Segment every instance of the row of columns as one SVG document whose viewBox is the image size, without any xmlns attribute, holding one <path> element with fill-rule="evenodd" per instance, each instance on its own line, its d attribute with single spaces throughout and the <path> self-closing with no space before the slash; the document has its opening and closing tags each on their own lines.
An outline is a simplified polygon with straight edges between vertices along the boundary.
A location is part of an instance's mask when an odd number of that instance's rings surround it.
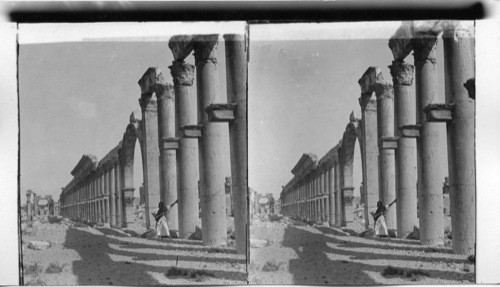
<svg viewBox="0 0 500 287">
<path fill-rule="evenodd" d="M 114 227 L 125 227 L 127 222 L 133 219 L 133 214 L 123 212 L 125 202 L 122 200 L 120 164 L 114 163 L 111 167 L 103 171 L 95 171 L 84 178 L 74 185 L 66 187 L 63 191 L 60 200 L 60 215 L 73 219 L 107 223 Z"/>
<path fill-rule="evenodd" d="M 344 226 L 353 220 L 352 215 L 353 210 L 352 199 L 352 187 L 341 188 L 340 183 L 340 164 L 337 157 L 333 163 L 328 168 L 319 168 L 308 175 L 305 178 L 290 186 L 284 187 L 280 201 L 281 209 L 281 213 L 287 216 L 296 217 L 305 220 L 312 220 L 327 223 L 331 226 Z"/>
<path fill-rule="evenodd" d="M 385 81 L 378 67 L 370 67 L 359 81 L 362 92 L 360 102 L 362 111 L 361 130 L 364 198 L 366 223 L 369 228 L 368 211 L 374 208 L 378 200 L 387 204 L 398 198 L 396 208 L 389 209 L 386 216 L 387 228 L 397 230 L 398 237 L 406 237 L 419 222 L 421 245 L 438 245 L 444 242 L 442 179 L 439 172 L 440 158 L 447 153 L 438 149 L 443 122 L 446 123 L 448 142 L 448 165 L 450 181 L 450 197 L 452 224 L 453 250 L 457 253 L 473 254 L 475 242 L 475 169 L 474 121 L 475 109 L 473 39 L 469 31 L 456 22 L 442 21 L 429 30 L 407 29 L 402 31 L 418 31 L 408 37 L 400 38 L 394 36 L 389 43 L 395 59 L 390 67 L 393 84 Z M 438 103 L 438 90 L 436 58 L 437 37 L 443 31 L 445 66 L 445 104 Z M 309 217 L 309 204 L 298 206 L 304 198 L 298 195 L 294 186 L 282 194 L 285 214 L 303 216 L 303 209 Z M 413 49 L 415 67 L 404 63 L 404 59 Z M 412 94 L 413 75 L 415 79 L 416 98 Z M 345 201 L 340 206 L 342 217 L 348 215 L 344 211 Z M 320 205 L 312 204 L 313 212 L 321 209 Z M 342 192 L 346 193 L 348 188 L 342 182 Z M 341 164 L 342 171 L 346 170 L 346 164 Z"/>
</svg>

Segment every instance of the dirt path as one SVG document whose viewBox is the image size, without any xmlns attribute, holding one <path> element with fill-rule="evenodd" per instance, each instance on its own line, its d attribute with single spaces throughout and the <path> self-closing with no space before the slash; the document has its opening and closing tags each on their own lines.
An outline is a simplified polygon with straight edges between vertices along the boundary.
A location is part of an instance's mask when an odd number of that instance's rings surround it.
<svg viewBox="0 0 500 287">
<path fill-rule="evenodd" d="M 169 285 L 194 284 L 240 285 L 247 283 L 245 256 L 236 254 L 234 248 L 225 247 L 213 248 L 203 246 L 200 241 L 192 240 L 143 238 L 131 236 L 121 230 L 108 228 L 75 227 L 73 222 L 67 223 L 42 223 L 32 229 L 31 235 L 23 235 L 23 260 L 25 268 L 24 284 L 45 285 L 152 285 L 165 284 Z M 28 243 L 34 240 L 48 241 L 52 246 L 44 250 L 34 250 L 28 247 Z M 174 266 L 187 271 L 187 276 L 167 276 L 167 272 Z M 62 267 L 62 271 L 54 274 L 48 273 L 46 269 L 51 263 Z M 204 275 L 199 274 L 191 278 L 193 271 L 204 271 L 209 273 Z M 35 271 L 37 265 L 40 269 Z"/>
<path fill-rule="evenodd" d="M 252 247 L 249 270 L 249 284 L 298 284 L 302 285 L 311 284 L 317 285 L 350 284 L 362 285 L 383 284 L 469 284 L 474 282 L 474 266 L 467 260 L 467 256 L 452 254 L 451 247 L 430 248 L 418 245 L 418 241 L 402 239 L 393 239 L 363 238 L 356 236 L 347 236 L 337 229 L 324 226 L 311 226 L 284 218 L 277 222 L 262 221 L 258 219 L 252 220 L 250 235 L 254 244 L 261 240 L 267 243 L 265 247 Z M 411 276 L 397 276 L 383 277 L 382 272 L 389 266 L 404 268 L 408 270 L 415 269 L 422 271 L 425 275 Z"/>
</svg>

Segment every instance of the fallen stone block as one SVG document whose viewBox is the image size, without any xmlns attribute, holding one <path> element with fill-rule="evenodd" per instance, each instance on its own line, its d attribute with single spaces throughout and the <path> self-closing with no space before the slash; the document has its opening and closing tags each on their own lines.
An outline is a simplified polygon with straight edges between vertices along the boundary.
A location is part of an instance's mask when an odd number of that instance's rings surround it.
<svg viewBox="0 0 500 287">
<path fill-rule="evenodd" d="M 49 242 L 41 241 L 31 241 L 28 243 L 28 247 L 35 250 L 42 250 L 46 249 L 50 247 L 50 243 Z"/>
<path fill-rule="evenodd" d="M 388 229 L 388 236 L 392 238 L 396 238 L 397 236 L 397 231 L 394 229 Z"/>
<path fill-rule="evenodd" d="M 359 234 L 361 235 L 358 236 L 362 237 L 367 238 L 373 237 L 375 236 L 375 232 L 373 228 L 370 228 L 366 230 Z"/>
<path fill-rule="evenodd" d="M 418 229 L 415 225 L 414 228 L 412 232 L 413 233 L 410 233 L 407 237 L 407 239 L 420 240 L 419 231 L 419 227 Z"/>
<path fill-rule="evenodd" d="M 189 239 L 194 240 L 202 240 L 202 230 L 200 226 L 196 226 L 195 231 L 194 233 L 190 235 Z"/>
</svg>

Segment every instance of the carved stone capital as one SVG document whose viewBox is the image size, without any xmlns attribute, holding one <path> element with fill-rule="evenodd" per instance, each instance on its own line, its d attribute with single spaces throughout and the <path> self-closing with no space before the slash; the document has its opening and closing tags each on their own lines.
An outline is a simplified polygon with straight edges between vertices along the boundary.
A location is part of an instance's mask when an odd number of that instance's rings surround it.
<svg viewBox="0 0 500 287">
<path fill-rule="evenodd" d="M 168 45 L 171 50 L 173 54 L 175 62 L 176 61 L 184 61 L 185 58 L 190 54 L 193 49 L 193 36 L 191 35 L 176 35 L 172 37 L 171 37 L 169 41 Z"/>
<path fill-rule="evenodd" d="M 170 99 L 175 99 L 175 97 L 174 88 L 172 84 L 168 83 L 160 82 L 162 83 L 157 83 L 155 86 L 155 92 L 157 99 L 157 101 L 161 103 L 161 102 L 167 98 Z"/>
<path fill-rule="evenodd" d="M 394 96 L 394 92 L 392 83 L 385 81 L 378 81 L 374 86 L 375 93 L 377 97 L 377 100 L 380 100 L 393 99 Z"/>
<path fill-rule="evenodd" d="M 414 66 L 403 62 L 401 61 L 393 61 L 392 65 L 389 66 L 390 71 L 393 81 L 394 86 L 399 85 L 411 86 L 413 84 L 414 72 Z"/>
<path fill-rule="evenodd" d="M 178 61 L 174 61 L 171 66 L 169 66 L 170 71 L 173 78 L 174 85 L 178 85 L 191 86 L 193 85 L 195 69 L 195 66 L 190 64 Z"/>
<path fill-rule="evenodd" d="M 204 61 L 210 61 L 213 63 L 217 63 L 217 56 L 218 38 L 218 34 L 214 34 L 210 35 L 198 35 L 193 37 L 194 53 L 196 63 Z"/>
<path fill-rule="evenodd" d="M 358 81 L 359 86 L 360 85 L 362 94 L 372 93 L 373 91 L 373 85 L 378 81 L 382 81 L 384 80 L 380 68 L 375 66 L 372 66 L 367 69 L 363 75 Z"/>
<path fill-rule="evenodd" d="M 442 21 L 443 23 L 443 33 L 442 37 L 445 38 L 452 38 L 456 41 L 461 38 L 468 38 L 473 37 L 474 33 L 470 29 L 474 27 L 467 27 L 461 23 L 463 22 L 458 21 L 453 21 L 449 20 L 447 21 Z"/>
<path fill-rule="evenodd" d="M 411 25 L 407 22 L 404 22 L 397 30 L 394 35 L 390 39 L 388 45 L 392 52 L 395 61 L 403 61 L 411 52 L 413 48 L 412 43 L 413 33 Z"/>
<path fill-rule="evenodd" d="M 430 32 L 432 33 L 417 33 L 413 41 L 415 64 L 426 61 L 431 61 L 434 65 L 436 62 L 436 50 L 438 38 L 437 39 L 437 34 Z"/>
</svg>

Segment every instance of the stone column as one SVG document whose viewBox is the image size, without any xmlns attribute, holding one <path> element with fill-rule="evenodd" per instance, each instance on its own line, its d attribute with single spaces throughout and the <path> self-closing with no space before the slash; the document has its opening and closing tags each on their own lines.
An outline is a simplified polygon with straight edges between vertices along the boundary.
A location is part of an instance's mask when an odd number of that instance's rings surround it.
<svg viewBox="0 0 500 287">
<path fill-rule="evenodd" d="M 116 226 L 118 227 L 122 227 L 123 222 L 122 217 L 123 219 L 123 213 L 122 211 L 123 209 L 122 194 L 121 167 L 118 163 L 114 168 L 115 174 L 115 181 L 116 179 L 115 187 L 116 213 Z"/>
<path fill-rule="evenodd" d="M 26 195 L 27 199 L 26 208 L 27 216 L 28 220 L 31 220 L 33 215 L 33 210 L 32 197 L 31 199 L 32 194 L 31 190 L 27 190 Z"/>
<path fill-rule="evenodd" d="M 378 156 L 379 152 L 378 148 L 377 113 L 377 103 L 375 95 L 373 93 L 373 85 L 375 81 L 382 77 L 380 69 L 376 67 L 370 67 L 363 75 L 358 82 L 361 88 L 361 97 L 359 98 L 362 114 L 361 123 L 363 134 L 362 139 L 364 148 L 362 151 L 362 165 L 363 183 L 365 188 L 364 207 L 365 228 L 373 227 L 373 218 L 369 212 L 376 209 L 379 198 L 379 191 Z"/>
<path fill-rule="evenodd" d="M 232 196 L 232 182 L 231 177 L 226 177 L 225 180 L 225 198 L 226 212 L 226 216 L 233 216 Z"/>
<path fill-rule="evenodd" d="M 398 129 L 404 126 L 410 126 L 415 125 L 416 118 L 415 99 L 412 89 L 414 71 L 414 67 L 401 61 L 393 61 L 392 65 L 389 66 L 393 80 L 394 90 L 394 98 L 395 126 L 396 128 L 395 133 L 398 138 L 398 147 L 395 152 L 396 162 L 396 194 L 397 202 L 396 206 L 397 218 L 397 235 L 401 238 L 405 238 L 413 231 L 413 227 L 418 225 L 417 210 L 417 151 L 416 138 L 404 136 Z"/>
<path fill-rule="evenodd" d="M 443 215 L 443 202 L 439 169 L 440 156 L 445 156 L 446 151 L 439 150 L 439 142 L 441 135 L 440 123 L 430 122 L 425 121 L 425 114 L 423 108 L 430 104 L 434 103 L 438 100 L 437 89 L 438 91 L 436 57 L 437 35 L 428 34 L 417 34 L 413 44 L 414 48 L 415 76 L 417 104 L 417 122 L 421 125 L 420 132 L 420 136 L 417 141 L 418 149 L 418 172 L 419 184 L 418 193 L 420 240 L 421 244 L 426 245 L 438 245 L 443 243 L 444 238 Z"/>
<path fill-rule="evenodd" d="M 385 205 L 390 204 L 396 198 L 395 181 L 395 160 L 394 141 L 385 141 L 394 139 L 394 93 L 392 84 L 385 81 L 378 81 L 374 87 L 377 98 L 377 120 L 379 144 L 379 186 L 380 200 Z M 392 205 L 385 214 L 385 218 L 388 230 L 396 230 L 397 227 L 396 216 L 397 205 Z"/>
<path fill-rule="evenodd" d="M 208 116 L 205 110 L 210 105 L 221 101 L 218 91 L 217 53 L 218 35 L 204 35 L 197 37 L 194 43 L 197 82 L 199 122 L 202 126 L 202 135 L 199 146 L 200 152 L 200 171 L 202 206 L 202 225 L 203 243 L 206 245 L 223 245 L 226 241 L 226 222 L 224 200 L 224 181 L 222 156 L 223 134 L 224 124 L 209 121 Z"/>
<path fill-rule="evenodd" d="M 335 181 L 335 174 L 334 167 L 331 167 L 328 171 L 328 179 L 329 187 L 328 185 L 329 197 L 329 226 L 335 226 L 335 189 L 334 185 Z"/>
<path fill-rule="evenodd" d="M 111 217 L 110 224 L 111 228 L 116 226 L 116 210 L 115 201 L 116 196 L 115 175 L 115 169 L 113 165 L 110 170 L 109 177 L 109 195 L 110 209 L 110 213 Z"/>
<path fill-rule="evenodd" d="M 165 205 L 169 206 L 177 200 L 177 171 L 176 150 L 178 143 L 175 139 L 175 95 L 173 85 L 165 82 L 159 70 L 157 70 L 157 81 L 155 90 L 158 104 L 158 127 L 160 143 L 160 181 L 160 185 L 164 190 L 161 191 L 161 198 Z M 167 219 L 168 225 L 171 230 L 178 230 L 178 209 L 176 204 L 167 215 Z"/>
<path fill-rule="evenodd" d="M 177 136 L 180 137 L 179 148 L 177 152 L 178 175 L 178 197 L 179 201 L 178 205 L 179 215 L 179 234 L 181 238 L 188 238 L 190 234 L 194 233 L 199 216 L 198 193 L 199 168 L 198 155 L 198 143 L 197 138 L 181 137 L 180 129 L 189 125 L 195 125 L 197 120 L 196 103 L 196 95 L 191 92 L 194 78 L 195 66 L 183 62 L 183 58 L 179 60 L 179 55 L 173 47 L 171 43 L 178 43 L 170 41 L 169 44 L 174 55 L 175 60 L 170 68 L 173 79 L 176 99 L 175 98 L 176 110 L 176 122 L 179 128 L 177 130 Z"/>
<path fill-rule="evenodd" d="M 145 210 L 144 211 L 146 222 L 146 228 L 149 229 L 155 227 L 155 220 L 150 211 L 156 208 L 161 200 L 160 196 L 159 175 L 159 158 L 158 135 L 157 104 L 157 100 L 154 91 L 158 76 L 156 68 L 149 68 L 141 78 L 138 83 L 141 88 L 141 97 L 139 101 L 142 113 L 141 128 L 144 134 L 143 154 L 146 156 L 143 159 L 144 170 L 143 175 L 146 194 Z M 123 196 L 124 201 L 130 200 L 130 195 Z M 130 208 L 130 203 L 124 203 L 124 207 Z M 131 187 L 124 187 L 128 192 Z M 128 209 L 125 213 L 129 214 Z M 127 221 L 132 219 L 127 218 Z M 133 202 L 131 206 L 133 207 Z"/>
<path fill-rule="evenodd" d="M 33 214 L 34 212 L 33 217 L 37 217 L 38 215 L 38 209 L 37 200 L 37 196 L 35 192 L 33 192 Z"/>
<path fill-rule="evenodd" d="M 111 192 L 110 191 L 110 180 L 109 182 L 110 177 L 109 170 L 108 171 L 104 173 L 105 179 L 105 195 L 104 199 L 105 201 L 105 205 L 106 213 L 105 211 L 106 217 L 106 223 L 111 224 L 111 215 L 110 200 L 109 200 Z"/>
<path fill-rule="evenodd" d="M 449 173 L 450 202 L 453 245 L 454 252 L 460 254 L 475 254 L 475 241 L 476 227 L 475 223 L 476 203 L 475 195 L 476 191 L 475 150 L 475 96 L 471 97 L 467 90 L 469 88 L 475 89 L 471 80 L 475 76 L 474 55 L 474 39 L 468 29 L 462 26 L 457 22 L 452 22 L 443 33 L 445 68 L 445 91 L 446 103 L 453 104 L 452 120 L 447 122 L 448 145 L 449 153 L 448 159 Z"/>
</svg>

